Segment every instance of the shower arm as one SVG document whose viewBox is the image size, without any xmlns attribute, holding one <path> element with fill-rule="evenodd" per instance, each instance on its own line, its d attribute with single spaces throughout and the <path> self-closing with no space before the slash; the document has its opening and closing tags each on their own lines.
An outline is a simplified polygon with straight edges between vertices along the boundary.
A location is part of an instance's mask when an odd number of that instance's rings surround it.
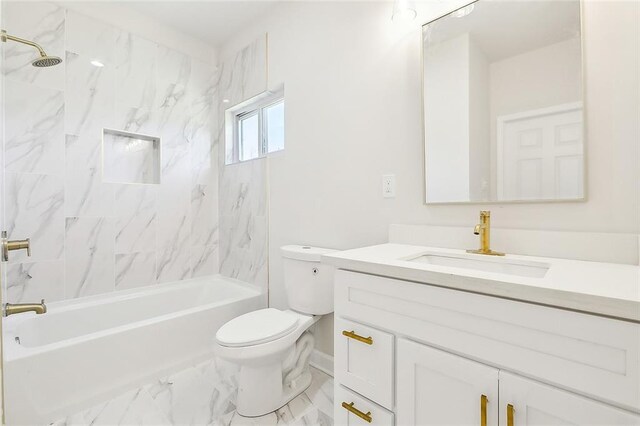
<svg viewBox="0 0 640 426">
<path fill-rule="evenodd" d="M 46 57 L 47 56 L 43 48 L 38 44 L 34 42 L 14 36 L 7 34 L 5 30 L 0 30 L 0 41 L 5 42 L 8 40 L 16 41 L 16 42 L 31 46 L 37 49 L 42 57 Z"/>
</svg>

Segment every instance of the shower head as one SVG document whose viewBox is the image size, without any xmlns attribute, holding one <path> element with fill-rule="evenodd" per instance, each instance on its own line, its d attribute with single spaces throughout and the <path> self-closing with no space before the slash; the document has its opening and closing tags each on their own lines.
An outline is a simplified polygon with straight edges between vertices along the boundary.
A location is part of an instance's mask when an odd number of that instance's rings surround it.
<svg viewBox="0 0 640 426">
<path fill-rule="evenodd" d="M 47 55 L 43 48 L 38 44 L 32 41 L 24 39 L 14 36 L 7 34 L 5 30 L 0 30 L 0 41 L 5 42 L 9 40 L 15 41 L 23 44 L 31 46 L 37 49 L 40 55 L 40 57 L 33 61 L 32 64 L 35 67 L 49 67 L 57 65 L 61 63 L 62 59 L 58 57 L 52 56 Z"/>
<path fill-rule="evenodd" d="M 57 65 L 61 63 L 62 59 L 58 57 L 54 56 L 47 56 L 45 55 L 31 62 L 34 67 L 49 67 Z"/>
</svg>

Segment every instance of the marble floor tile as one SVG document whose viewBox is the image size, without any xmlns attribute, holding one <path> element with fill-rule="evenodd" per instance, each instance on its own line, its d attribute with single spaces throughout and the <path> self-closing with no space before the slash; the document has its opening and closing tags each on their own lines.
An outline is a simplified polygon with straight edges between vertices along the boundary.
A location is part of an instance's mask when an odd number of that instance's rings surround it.
<svg viewBox="0 0 640 426">
<path fill-rule="evenodd" d="M 154 404 L 149 394 L 142 387 L 128 392 L 109 401 L 97 405 L 89 409 L 53 423 L 54 426 L 89 425 L 95 426 L 128 425 L 147 425 L 151 426 L 170 425 L 172 424 L 163 416 L 160 411 Z"/>
<path fill-rule="evenodd" d="M 52 423 L 55 426 L 78 425 L 210 425 L 223 426 L 312 425 L 332 426 L 333 377 L 311 367 L 313 382 L 308 389 L 285 406 L 275 412 L 264 416 L 252 418 L 240 416 L 235 410 L 235 400 L 237 389 L 237 367 L 223 360 L 213 359 L 170 375 L 141 387 L 126 392 L 110 400 Z"/>
</svg>

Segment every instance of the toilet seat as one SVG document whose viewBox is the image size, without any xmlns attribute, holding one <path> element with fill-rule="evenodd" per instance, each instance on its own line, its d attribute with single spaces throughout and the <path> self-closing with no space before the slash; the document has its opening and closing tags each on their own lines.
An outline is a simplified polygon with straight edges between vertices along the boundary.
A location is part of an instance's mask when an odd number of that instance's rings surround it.
<svg viewBox="0 0 640 426">
<path fill-rule="evenodd" d="M 287 335 L 296 329 L 299 321 L 298 317 L 288 312 L 272 308 L 267 308 L 247 313 L 233 319 L 221 327 L 216 334 L 216 340 L 218 344 L 228 347 L 242 347 L 256 345 L 273 341 Z"/>
</svg>

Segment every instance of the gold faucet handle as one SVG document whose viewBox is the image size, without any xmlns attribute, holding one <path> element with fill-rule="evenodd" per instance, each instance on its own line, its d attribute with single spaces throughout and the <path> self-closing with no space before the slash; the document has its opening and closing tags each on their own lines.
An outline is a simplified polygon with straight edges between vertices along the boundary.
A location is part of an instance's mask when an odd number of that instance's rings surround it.
<svg viewBox="0 0 640 426">
<path fill-rule="evenodd" d="M 27 249 L 27 256 L 31 256 L 30 240 L 29 238 L 21 240 L 8 240 L 6 231 L 2 231 L 2 237 L 1 235 L 2 243 L 2 261 L 9 261 L 9 253 L 10 251 Z"/>
<path fill-rule="evenodd" d="M 27 256 L 31 257 L 30 241 L 29 237 L 28 239 L 20 240 L 15 240 L 7 241 L 7 248 L 9 251 L 26 249 L 27 251 Z"/>
</svg>

